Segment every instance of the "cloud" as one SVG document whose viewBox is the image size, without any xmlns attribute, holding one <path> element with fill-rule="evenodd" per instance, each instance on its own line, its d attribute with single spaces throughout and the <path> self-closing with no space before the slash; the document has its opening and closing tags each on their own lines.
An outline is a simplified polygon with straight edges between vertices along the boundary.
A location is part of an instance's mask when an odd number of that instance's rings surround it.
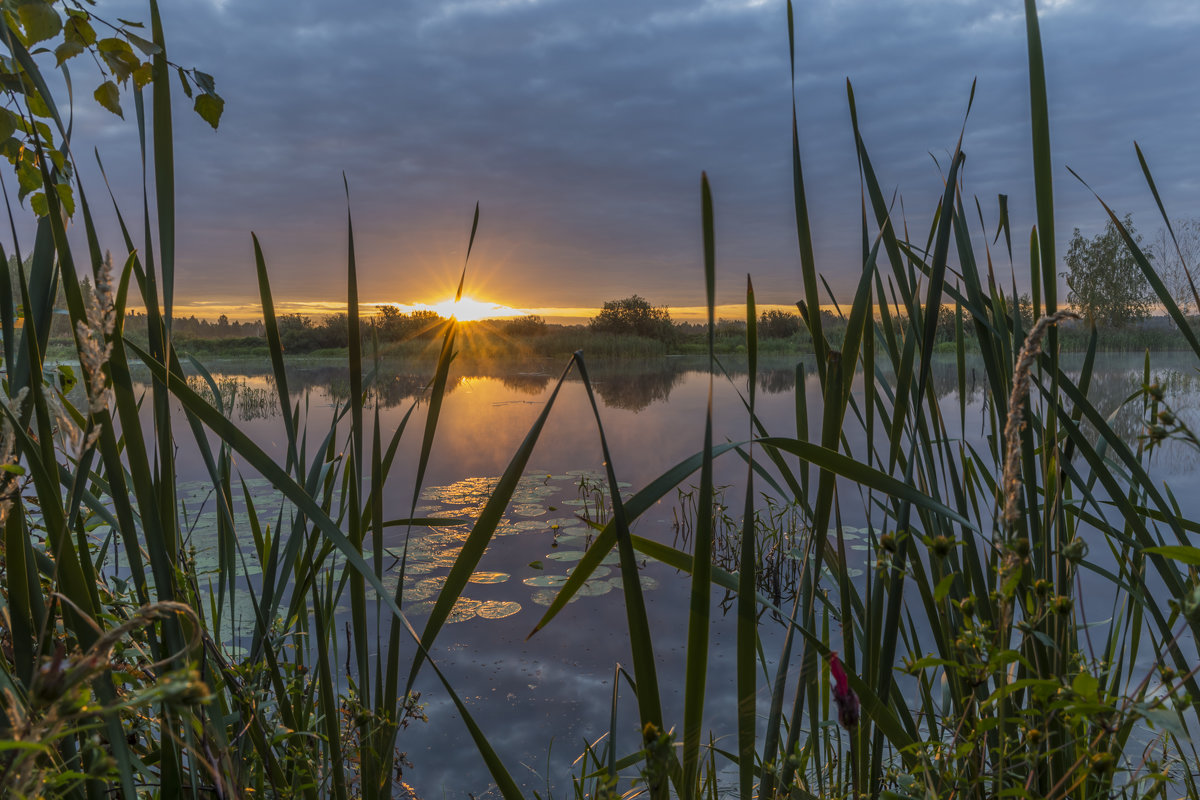
<svg viewBox="0 0 1200 800">
<path fill-rule="evenodd" d="M 181 108 L 177 115 L 181 290 L 201 297 L 239 285 L 252 297 L 248 231 L 261 234 L 279 294 L 319 300 L 345 261 L 343 170 L 350 182 L 364 299 L 431 302 L 434 274 L 461 269 L 470 211 L 479 200 L 484 216 L 470 274 L 486 281 L 501 302 L 516 306 L 585 306 L 636 292 L 674 306 L 702 303 L 698 192 L 700 171 L 706 170 L 716 193 L 720 284 L 724 298 L 735 301 L 745 272 L 753 272 L 762 302 L 791 302 L 798 294 L 791 169 L 791 87 L 783 4 L 730 0 L 594 3 L 569 0 L 439 3 L 364 2 L 338 11 L 308 0 L 282 6 L 229 0 L 221 4 L 183 4 L 164 9 L 172 60 L 213 73 L 228 104 L 221 131 L 214 133 Z M 859 184 L 845 81 L 852 83 L 863 138 L 885 191 L 900 190 L 913 230 L 923 230 L 941 193 L 942 173 L 963 122 L 972 79 L 978 84 L 964 139 L 968 195 L 979 197 L 988 225 L 995 225 L 996 194 L 1009 194 L 1016 240 L 1023 241 L 1033 220 L 1024 19 L 988 3 L 959 0 L 878 4 L 857 0 L 826 0 L 796 8 L 796 102 L 805 180 L 820 263 L 836 292 L 849 290 L 860 257 Z M 1196 73 L 1197 15 L 1191 3 L 1163 2 L 1132 15 L 1121 3 L 1042 3 L 1060 232 L 1103 225 L 1093 199 L 1064 170 L 1074 166 L 1116 204 L 1155 225 L 1130 143 L 1140 140 L 1175 216 L 1197 206 L 1200 169 L 1195 105 L 1182 102 L 1186 77 Z M 136 206 L 140 171 L 129 125 L 123 150 L 110 121 L 80 112 L 80 136 L 109 148 L 120 194 Z M 112 3 L 121 16 L 139 16 L 139 4 Z"/>
</svg>

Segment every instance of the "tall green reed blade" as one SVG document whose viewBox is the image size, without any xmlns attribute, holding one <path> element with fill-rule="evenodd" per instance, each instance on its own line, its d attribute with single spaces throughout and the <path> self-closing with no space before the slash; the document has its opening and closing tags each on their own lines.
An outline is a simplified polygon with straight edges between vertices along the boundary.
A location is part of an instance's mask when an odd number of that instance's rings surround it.
<svg viewBox="0 0 1200 800">
<path fill-rule="evenodd" d="M 352 543 L 362 554 L 365 531 L 363 524 L 361 490 L 364 473 L 364 453 L 363 388 L 360 314 L 353 224 L 347 177 L 343 174 L 347 208 L 347 315 L 351 426 L 350 437 L 351 451 L 345 474 L 349 509 L 347 533 Z M 352 570 L 348 570 L 354 648 L 357 667 L 357 686 L 363 706 L 371 706 L 370 651 L 365 584 L 361 575 Z M 360 768 L 364 787 L 380 787 L 390 781 L 391 737 L 385 734 L 384 740 L 360 749 Z M 366 743 L 375 739 L 377 726 L 367 717 L 359 723 L 359 741 Z M 384 718 L 393 710 L 390 706 L 377 708 Z"/>
<path fill-rule="evenodd" d="M 1135 140 L 1134 147 L 1144 176 L 1153 195 L 1180 262 L 1186 264 L 1176 235 L 1146 160 L 1139 144 Z M 1200 294 L 1191 271 L 1185 269 L 1185 276 L 1194 301 L 1200 309 Z"/>
<path fill-rule="evenodd" d="M 37 633 L 45 627 L 46 606 L 23 505 L 16 503 L 5 523 L 3 532 L 6 551 L 5 592 L 4 596 L 10 629 L 9 633 L 12 651 L 12 661 L 21 690 L 30 687 L 38 664 Z"/>
<path fill-rule="evenodd" d="M 287 469 L 295 468 L 297 477 L 301 478 L 303 469 L 297 448 L 297 431 L 292 412 L 292 408 L 285 365 L 283 359 L 283 349 L 264 256 L 257 234 L 251 233 L 255 257 L 257 280 L 263 314 L 264 330 L 270 355 L 273 375 L 280 407 L 281 415 L 287 437 Z"/>
<path fill-rule="evenodd" d="M 157 0 L 150 0 L 152 41 L 160 48 L 152 57 L 153 141 L 159 252 L 163 285 L 163 311 L 168 332 L 172 326 L 175 264 L 175 231 L 173 135 L 170 86 L 171 66 L 167 58 L 165 39 Z"/>
<path fill-rule="evenodd" d="M 336 689 L 329 650 L 330 632 L 326 620 L 333 621 L 332 606 L 332 587 L 328 588 L 328 602 L 322 603 L 316 582 L 311 587 L 313 618 L 315 625 L 319 687 L 318 699 L 329 760 L 332 771 L 332 786 L 334 800 L 347 800 L 347 788 L 343 765 L 343 756 L 340 724 L 341 716 L 335 693 Z M 336 629 L 332 636 L 336 642 Z"/>
<path fill-rule="evenodd" d="M 17 361 L 10 369 L 10 384 L 13 394 L 26 387 L 32 391 L 34 383 L 41 381 L 44 357 L 53 320 L 53 304 L 58 282 L 58 272 L 55 264 L 53 238 L 48 220 L 44 218 L 37 224 L 34 247 L 30 259 L 30 269 L 27 277 L 23 269 L 18 269 L 19 287 L 22 305 L 26 312 L 23 333 L 28 339 L 26 346 L 17 353 Z"/>
<path fill-rule="evenodd" d="M 757 605 L 755 599 L 757 557 L 754 517 L 754 462 L 751 442 L 747 472 L 738 586 L 737 617 L 737 710 L 739 789 L 741 800 L 750 800 L 753 792 L 757 712 L 757 681 L 755 657 L 758 643 L 757 626 Z M 746 299 L 749 414 L 754 418 L 757 381 L 757 316 L 752 282 L 748 274 Z M 702 513 L 709 514 L 709 508 L 702 508 Z"/>
<path fill-rule="evenodd" d="M 709 382 L 694 547 L 695 562 L 690 593 L 684 694 L 683 769 L 683 792 L 695 792 L 699 780 L 700 748 L 707 677 L 710 618 L 714 486 L 712 448 L 713 383 L 715 328 L 715 236 L 711 191 L 706 174 L 702 173 L 701 180 L 702 227 L 708 326 Z"/>
<path fill-rule="evenodd" d="M 822 327 L 816 265 L 804 183 L 799 141 L 795 93 L 795 23 L 792 1 L 787 1 L 787 19 L 792 97 L 792 147 L 793 187 L 796 227 L 801 261 L 802 275 L 805 291 L 806 317 L 815 354 L 818 372 L 824 380 L 827 346 Z"/>
<path fill-rule="evenodd" d="M 17 345 L 15 331 L 15 299 L 7 271 L 0 282 L 0 335 L 4 361 L 7 369 L 11 369 L 15 362 Z M 0 244 L 0 259 L 6 266 L 9 262 L 9 258 L 2 244 Z"/>
<path fill-rule="evenodd" d="M 1030 91 L 1031 124 L 1039 261 L 1043 268 L 1042 279 L 1046 315 L 1057 312 L 1057 286 L 1053 186 L 1049 118 L 1045 69 L 1037 10 L 1035 0 L 1025 0 L 1024 7 L 1025 13 Z M 1050 350 L 1056 349 L 1056 334 L 1051 330 Z"/>
<path fill-rule="evenodd" d="M 651 636 L 636 558 L 629 526 L 629 520 L 621 494 L 594 392 L 582 353 L 578 351 L 574 357 L 592 409 L 601 445 L 612 508 L 612 525 L 618 551 L 626 610 L 627 625 L 632 655 L 640 723 L 648 741 L 656 738 L 663 729 L 661 698 Z M 660 777 L 648 787 L 652 798 L 666 798 L 670 785 Z M 700 457 L 702 473 L 706 467 L 711 470 L 711 441 Z M 684 783 L 680 788 L 681 792 L 690 792 L 692 783 Z M 685 696 L 695 685 L 689 681 L 685 687 Z M 711 559 L 711 551 L 707 551 L 701 560 Z M 691 631 L 689 626 L 689 655 L 696 653 L 690 649 Z M 687 703 L 689 698 L 685 697 L 685 719 L 687 719 Z M 707 657 L 706 651 L 695 657 Z M 696 553 L 701 551 L 697 542 Z M 685 746 L 685 761 L 688 756 Z"/>
</svg>

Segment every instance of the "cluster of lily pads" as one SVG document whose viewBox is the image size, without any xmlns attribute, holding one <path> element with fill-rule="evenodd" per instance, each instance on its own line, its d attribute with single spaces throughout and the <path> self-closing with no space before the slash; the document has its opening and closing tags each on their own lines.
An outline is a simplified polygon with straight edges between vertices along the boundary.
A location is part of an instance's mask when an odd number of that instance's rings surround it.
<svg viewBox="0 0 1200 800">
<path fill-rule="evenodd" d="M 584 553 L 608 512 L 595 488 L 603 477 L 595 471 L 573 470 L 562 474 L 532 470 L 521 479 L 509 509 L 494 534 L 500 542 L 517 535 L 530 541 L 517 547 L 522 556 L 518 574 L 492 569 L 475 570 L 469 582 L 476 595 L 465 594 L 455 603 L 448 622 L 512 618 L 530 604 L 548 607 Z M 415 514 L 420 517 L 462 520 L 462 524 L 434 527 L 390 528 L 385 546 L 392 556 L 383 583 L 393 593 L 400 582 L 403 556 L 402 608 L 413 617 L 427 616 L 475 521 L 494 489 L 499 478 L 467 477 L 449 484 L 424 488 Z M 199 576 L 219 573 L 218 515 L 208 482 L 186 482 L 179 484 L 179 500 L 189 528 L 185 546 Z M 266 480 L 246 479 L 245 486 L 253 509 L 248 508 L 244 497 L 233 498 L 233 520 L 237 531 L 250 530 L 251 513 L 274 526 L 283 501 Z M 595 597 L 623 588 L 622 578 L 613 569 L 618 557 L 615 551 L 609 554 L 572 599 Z M 233 638 L 254 625 L 247 587 L 235 589 L 235 606 L 245 599 L 245 615 L 232 615 L 223 636 Z M 251 540 L 245 536 L 238 541 L 243 573 L 252 582 L 262 571 Z M 658 587 L 657 579 L 643 574 L 641 584 L 647 591 Z"/>
</svg>

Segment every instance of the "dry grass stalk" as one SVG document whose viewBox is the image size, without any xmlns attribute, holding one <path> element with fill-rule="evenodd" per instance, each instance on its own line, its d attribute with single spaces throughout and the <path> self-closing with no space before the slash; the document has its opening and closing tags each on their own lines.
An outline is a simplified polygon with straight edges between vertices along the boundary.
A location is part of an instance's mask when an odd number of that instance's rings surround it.
<svg viewBox="0 0 1200 800">
<path fill-rule="evenodd" d="M 86 298 L 86 322 L 80 321 L 76 326 L 80 364 L 87 378 L 89 412 L 94 415 L 107 408 L 109 396 L 104 370 L 112 351 L 111 336 L 115 327 L 114 295 L 112 282 L 113 268 L 111 252 L 105 258 L 96 274 L 95 288 Z"/>
<path fill-rule="evenodd" d="M 1020 436 L 1025 426 L 1024 409 L 1031 380 L 1031 369 L 1034 361 L 1041 352 L 1041 342 L 1047 329 L 1065 319 L 1080 319 L 1079 315 L 1069 310 L 1060 310 L 1054 314 L 1041 317 L 1027 336 L 1018 357 L 1013 375 L 1012 386 L 1004 432 L 1005 444 L 1005 457 L 1002 483 L 1005 499 L 1003 516 L 1006 527 L 1011 528 L 1021 516 L 1020 501 L 1021 479 L 1020 472 Z"/>
</svg>

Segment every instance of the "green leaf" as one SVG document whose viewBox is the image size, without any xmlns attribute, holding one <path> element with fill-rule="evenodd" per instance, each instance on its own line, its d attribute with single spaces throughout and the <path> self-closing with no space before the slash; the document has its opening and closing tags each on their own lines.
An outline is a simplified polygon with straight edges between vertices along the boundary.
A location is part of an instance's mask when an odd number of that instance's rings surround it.
<svg viewBox="0 0 1200 800">
<path fill-rule="evenodd" d="M 33 194 L 30 198 L 30 205 L 35 214 L 39 217 L 46 217 L 49 213 L 49 205 L 45 193 L 40 191 Z"/>
<path fill-rule="evenodd" d="M 69 365 L 58 365 L 57 369 L 59 376 L 59 384 L 64 394 L 69 393 L 73 387 L 77 384 L 78 380 L 73 368 Z"/>
<path fill-rule="evenodd" d="M 18 168 L 17 173 L 19 184 L 18 198 L 23 199 L 31 192 L 42 187 L 42 176 L 40 171 L 28 160 L 23 159 Z"/>
<path fill-rule="evenodd" d="M 14 134 L 16 130 L 16 120 L 12 112 L 4 108 L 0 108 L 0 141 L 6 140 Z"/>
<path fill-rule="evenodd" d="M 131 51 L 127 52 L 108 53 L 102 52 L 100 55 L 118 82 L 124 83 L 142 63 Z"/>
<path fill-rule="evenodd" d="M 129 42 L 139 49 L 144 55 L 149 56 L 160 54 L 164 51 L 159 45 L 130 33 L 126 32 L 126 36 Z"/>
<path fill-rule="evenodd" d="M 1077 694 L 1086 698 L 1096 698 L 1099 687 L 1099 680 L 1087 672 L 1078 674 L 1073 680 L 1072 685 L 1072 690 Z"/>
<path fill-rule="evenodd" d="M 195 111 L 216 130 L 218 127 L 220 118 L 223 112 L 224 100 L 218 96 L 210 94 L 201 94 L 196 97 L 194 107 Z"/>
<path fill-rule="evenodd" d="M 177 68 L 177 72 L 185 95 L 189 99 L 193 97 L 193 91 L 185 71 L 181 68 Z"/>
<path fill-rule="evenodd" d="M 193 76 L 196 84 L 202 91 L 208 94 L 215 94 L 215 83 L 212 76 L 199 70 L 193 70 Z"/>
<path fill-rule="evenodd" d="M 950 589 L 953 584 L 955 576 L 954 574 L 950 574 L 941 579 L 937 585 L 934 592 L 934 599 L 938 602 L 942 601 L 948 594 Z"/>
<path fill-rule="evenodd" d="M 118 116 L 123 118 L 123 114 L 119 101 L 120 95 L 119 90 L 115 82 L 110 80 L 105 82 L 95 90 L 94 97 L 100 105 Z"/>
<path fill-rule="evenodd" d="M 132 76 L 136 88 L 140 89 L 151 83 L 153 75 L 153 65 L 146 61 L 133 71 Z"/>
<path fill-rule="evenodd" d="M 65 41 L 73 44 L 77 44 L 86 47 L 96 43 L 98 37 L 86 17 L 71 14 L 63 25 L 63 33 Z"/>
<path fill-rule="evenodd" d="M 50 118 L 53 113 L 43 98 L 37 93 L 30 92 L 26 97 L 29 110 L 35 116 L 43 118 Z"/>
<path fill-rule="evenodd" d="M 1165 708 L 1149 706 L 1139 703 L 1133 705 L 1134 710 L 1141 714 L 1155 729 L 1166 732 L 1183 741 L 1191 741 L 1186 728 L 1181 722 L 1177 713 Z"/>
<path fill-rule="evenodd" d="M 915 674 L 921 671 L 937 667 L 947 668 L 951 668 L 959 666 L 958 662 L 929 655 L 913 661 L 906 665 L 906 671 L 910 674 Z"/>
<path fill-rule="evenodd" d="M 54 51 L 56 59 L 56 66 L 60 66 L 68 60 L 81 53 L 86 49 L 82 43 L 72 40 L 67 40 L 56 47 Z"/>
<path fill-rule="evenodd" d="M 75 203 L 73 190 L 70 184 L 66 183 L 57 183 L 54 187 L 60 203 L 65 213 L 68 217 L 73 216 L 75 212 Z"/>
<path fill-rule="evenodd" d="M 120 54 L 121 53 L 132 53 L 132 49 L 127 41 L 117 37 L 107 37 L 97 42 L 97 48 L 102 53 Z"/>
<path fill-rule="evenodd" d="M 62 21 L 56 10 L 48 2 L 27 2 L 17 7 L 17 13 L 25 30 L 28 43 L 32 44 L 52 38 L 57 35 L 62 28 Z"/>
<path fill-rule="evenodd" d="M 1177 545 L 1169 546 L 1144 547 L 1143 552 L 1149 554 L 1155 554 L 1193 566 L 1200 566 L 1200 547 Z"/>
<path fill-rule="evenodd" d="M 22 476 L 26 474 L 25 468 L 18 464 L 0 464 L 0 470 L 13 475 Z"/>
</svg>

